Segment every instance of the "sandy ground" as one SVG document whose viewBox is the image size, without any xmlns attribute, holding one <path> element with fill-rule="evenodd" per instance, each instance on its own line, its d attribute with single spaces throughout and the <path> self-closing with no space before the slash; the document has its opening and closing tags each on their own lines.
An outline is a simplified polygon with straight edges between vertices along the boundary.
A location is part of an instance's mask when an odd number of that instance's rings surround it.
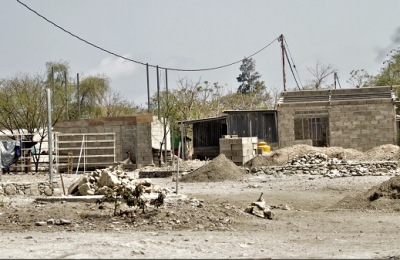
<svg viewBox="0 0 400 260">
<path fill-rule="evenodd" d="M 31 198 L 17 197 L 0 199 L 0 246 L 1 258 L 65 258 L 70 259 L 93 258 L 271 258 L 345 258 L 350 259 L 371 258 L 386 258 L 399 259 L 400 253 L 399 233 L 400 227 L 399 211 L 362 209 L 351 210 L 337 207 L 337 203 L 347 196 L 354 196 L 365 192 L 372 187 L 389 179 L 393 176 L 362 176 L 330 179 L 325 177 L 306 175 L 295 175 L 279 177 L 249 174 L 237 181 L 186 183 L 178 183 L 179 193 L 187 196 L 189 200 L 173 201 L 157 209 L 148 208 L 146 215 L 137 211 L 135 219 L 125 216 L 113 216 L 111 207 L 102 210 L 94 203 L 59 202 L 55 203 L 37 203 Z M 276 219 L 270 220 L 244 213 L 244 208 L 259 197 L 261 191 L 268 205 L 272 206 Z M 45 220 L 63 218 L 72 222 L 67 225 L 55 225 L 35 226 L 36 221 Z M 175 188 L 176 182 L 170 177 L 151 179 L 154 183 L 164 187 Z M 9 176 L 3 175 L 3 181 L 12 181 L 30 178 L 46 180 L 47 176 L 23 175 Z M 73 175 L 63 175 L 67 185 L 80 176 Z"/>
</svg>

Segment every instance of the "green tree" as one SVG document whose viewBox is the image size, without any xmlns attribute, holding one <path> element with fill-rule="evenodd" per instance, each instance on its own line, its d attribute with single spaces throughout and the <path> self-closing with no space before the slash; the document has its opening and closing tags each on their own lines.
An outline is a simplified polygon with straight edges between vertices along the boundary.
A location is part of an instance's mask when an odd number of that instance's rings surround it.
<svg viewBox="0 0 400 260">
<path fill-rule="evenodd" d="M 400 85 L 400 46 L 399 48 L 392 50 L 388 55 L 388 59 L 384 61 L 384 65 L 381 69 L 379 73 L 375 76 L 374 82 L 376 86 L 389 86 Z"/>
<path fill-rule="evenodd" d="M 17 141 L 22 135 L 25 142 L 39 143 L 39 151 L 41 150 L 43 141 L 48 134 L 47 127 L 48 127 L 47 104 L 47 94 L 46 87 L 44 83 L 44 77 L 38 74 L 34 75 L 20 74 L 11 78 L 3 79 L 0 88 L 0 131 L 4 134 L 9 134 L 4 130 L 8 130 L 11 134 L 9 137 Z M 51 115 L 52 119 L 52 125 L 56 124 L 61 118 L 64 110 L 62 106 L 56 106 L 60 101 L 56 99 L 52 99 L 52 105 L 54 108 Z M 36 171 L 38 171 L 40 153 L 33 156 Z M 34 136 L 39 137 L 39 140 L 34 140 Z"/>
<path fill-rule="evenodd" d="M 371 86 L 371 85 L 373 82 L 373 76 L 369 75 L 368 72 L 363 69 L 359 70 L 352 70 L 350 73 L 350 78 L 346 81 L 354 87 L 358 88 Z"/>
<path fill-rule="evenodd" d="M 265 88 L 265 82 L 259 80 L 261 76 L 255 69 L 255 61 L 251 58 L 244 58 L 240 67 L 241 72 L 237 78 L 237 80 L 240 84 L 238 91 L 239 93 L 246 94 L 250 93 L 256 90 L 261 88 Z"/>
</svg>

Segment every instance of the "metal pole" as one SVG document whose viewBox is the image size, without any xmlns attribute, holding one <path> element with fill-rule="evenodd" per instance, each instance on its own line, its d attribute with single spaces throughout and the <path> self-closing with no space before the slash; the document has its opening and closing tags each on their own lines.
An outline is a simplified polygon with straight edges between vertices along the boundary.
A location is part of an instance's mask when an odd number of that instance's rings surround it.
<svg viewBox="0 0 400 260">
<path fill-rule="evenodd" d="M 69 115 L 68 106 L 68 102 L 67 87 L 67 75 L 65 70 L 64 72 L 65 85 L 65 89 L 66 105 L 66 119 L 69 120 Z"/>
<path fill-rule="evenodd" d="M 176 194 L 178 194 L 178 186 L 179 170 L 179 162 L 180 156 L 181 142 L 179 142 L 178 151 L 177 167 L 176 183 Z"/>
<path fill-rule="evenodd" d="M 149 78 L 149 70 L 148 63 L 146 63 L 146 67 L 147 81 L 147 87 L 148 103 L 148 112 L 150 115 L 150 93 Z"/>
<path fill-rule="evenodd" d="M 52 76 L 51 74 L 52 78 L 52 90 L 54 94 L 55 92 L 55 88 L 54 73 L 54 68 L 53 67 L 51 68 L 51 72 Z"/>
<path fill-rule="evenodd" d="M 283 86 L 285 92 L 286 90 L 286 82 L 285 65 L 285 53 L 284 38 L 283 34 L 281 34 L 280 39 L 281 43 L 282 55 L 282 63 L 283 79 Z"/>
<path fill-rule="evenodd" d="M 172 165 L 174 165 L 174 157 L 175 159 L 174 148 L 175 143 L 174 140 L 174 130 L 172 126 L 172 122 L 170 120 L 169 125 L 170 125 L 171 141 L 171 158 L 172 156 L 171 161 Z"/>
<path fill-rule="evenodd" d="M 183 139 L 185 139 L 184 136 L 184 128 L 182 120 L 181 122 L 181 142 L 182 146 L 181 144 L 182 148 L 182 159 L 185 160 L 185 145 L 186 141 Z"/>
<path fill-rule="evenodd" d="M 78 101 L 77 99 L 78 103 L 78 118 L 81 118 L 81 106 L 80 93 L 79 78 L 79 73 L 77 73 L 77 93 Z"/>
<path fill-rule="evenodd" d="M 164 159 L 166 164 L 167 162 L 167 134 L 166 125 L 168 121 L 166 117 L 168 114 L 168 106 L 169 108 L 168 101 L 168 86 L 167 73 L 167 69 L 165 69 L 165 74 L 166 98 L 166 103 L 165 101 L 166 107 L 165 106 L 166 111 L 166 115 L 164 115 L 164 131 L 165 147 L 164 146 L 165 152 L 165 154 Z"/>
<path fill-rule="evenodd" d="M 157 64 L 156 68 L 157 76 L 157 96 L 158 112 L 158 119 L 160 119 L 160 91 L 159 76 L 159 68 Z"/>
<path fill-rule="evenodd" d="M 50 88 L 47 88 L 47 101 L 48 109 L 47 107 L 48 121 L 48 144 L 49 164 L 49 175 L 50 183 L 52 183 L 53 175 L 53 144 L 52 131 L 51 112 L 51 93 Z"/>
</svg>

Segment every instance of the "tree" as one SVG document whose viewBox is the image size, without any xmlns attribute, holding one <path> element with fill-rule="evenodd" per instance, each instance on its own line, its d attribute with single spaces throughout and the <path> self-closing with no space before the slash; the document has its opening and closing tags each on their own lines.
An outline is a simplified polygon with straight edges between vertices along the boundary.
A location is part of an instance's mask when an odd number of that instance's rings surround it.
<svg viewBox="0 0 400 260">
<path fill-rule="evenodd" d="M 350 73 L 350 78 L 346 81 L 354 87 L 358 88 L 363 87 L 367 87 L 371 85 L 373 77 L 372 76 L 368 74 L 368 72 L 363 69 L 359 70 L 352 70 Z"/>
<path fill-rule="evenodd" d="M 400 85 L 400 47 L 398 48 L 390 51 L 388 55 L 388 59 L 384 61 L 384 65 L 381 70 L 380 73 L 375 76 L 375 82 L 374 82 L 376 86 L 387 86 Z"/>
<path fill-rule="evenodd" d="M 327 65 L 321 64 L 318 60 L 315 66 L 316 67 L 307 67 L 307 69 L 314 77 L 315 78 L 311 80 L 302 88 L 307 89 L 318 89 L 323 88 L 328 76 L 332 75 L 333 73 L 337 72 L 337 70 L 334 66 L 330 64 Z"/>
<path fill-rule="evenodd" d="M 95 118 L 104 116 L 104 112 L 103 110 L 102 103 L 106 97 L 106 95 L 110 90 L 110 79 L 105 75 L 97 75 L 91 76 L 84 77 L 81 81 L 79 85 L 80 90 L 79 93 L 79 98 L 76 91 L 74 96 L 76 96 L 74 104 L 74 108 L 77 109 L 79 103 L 81 108 L 82 117 L 87 118 Z"/>
<path fill-rule="evenodd" d="M 20 74 L 8 79 L 3 79 L 0 88 L 0 131 L 4 134 L 8 134 L 3 130 L 8 130 L 11 134 L 10 138 L 17 140 L 22 136 L 25 142 L 33 144 L 39 143 L 39 151 L 41 150 L 43 141 L 48 134 L 47 127 L 48 127 L 47 108 L 47 94 L 43 76 L 38 74 L 34 75 Z M 51 116 L 52 118 L 52 126 L 60 120 L 63 109 L 62 105 L 54 106 L 60 101 L 56 99 L 51 101 L 53 107 Z M 33 155 L 36 171 L 38 171 L 38 165 L 40 153 Z M 39 140 L 34 140 L 35 135 L 39 137 Z"/>
<path fill-rule="evenodd" d="M 238 92 L 243 94 L 247 94 L 252 92 L 260 88 L 265 88 L 265 82 L 263 81 L 259 81 L 259 80 L 261 76 L 256 70 L 255 72 L 255 61 L 251 58 L 244 58 L 240 67 L 241 72 L 237 78 L 237 82 L 241 83 L 238 89 Z"/>
<path fill-rule="evenodd" d="M 102 106 L 104 111 L 103 113 L 105 117 L 111 117 L 124 116 L 137 114 L 140 110 L 140 108 L 133 103 L 135 102 L 131 102 L 123 98 L 122 94 L 111 89 L 109 89 L 105 94 L 101 102 L 101 106 Z"/>
</svg>

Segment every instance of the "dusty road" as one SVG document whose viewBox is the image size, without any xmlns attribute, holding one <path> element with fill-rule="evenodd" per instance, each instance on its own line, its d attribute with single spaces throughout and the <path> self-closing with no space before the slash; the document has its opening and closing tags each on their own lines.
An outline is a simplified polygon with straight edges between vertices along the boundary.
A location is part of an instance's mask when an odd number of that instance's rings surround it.
<svg viewBox="0 0 400 260">
<path fill-rule="evenodd" d="M 188 200 L 171 202 L 156 210 L 149 209 L 149 213 L 145 214 L 138 213 L 134 221 L 130 217 L 112 216 L 112 209 L 99 210 L 95 203 L 36 203 L 31 199 L 16 197 L 12 199 L 2 198 L 0 210 L 0 244 L 1 258 L 65 258 L 69 259 L 88 258 L 340 258 L 397 258 L 400 254 L 399 232 L 400 228 L 400 212 L 395 210 L 367 209 L 344 209 L 336 204 L 348 195 L 353 196 L 364 193 L 369 189 L 391 178 L 393 176 L 362 176 L 330 179 L 325 177 L 305 175 L 284 176 L 280 178 L 264 175 L 255 176 L 250 174 L 238 181 L 187 183 L 179 183 L 179 193 L 187 195 Z M 272 220 L 264 219 L 243 212 L 244 208 L 259 197 L 262 191 L 268 205 L 273 207 L 276 218 Z M 67 225 L 54 225 L 36 226 L 35 222 L 63 218 L 72 222 Z M 170 178 L 157 178 L 152 181 L 163 187 L 175 188 L 175 182 Z M 78 176 L 66 175 L 66 182 L 70 182 Z M 283 208 L 286 204 L 289 210 Z"/>
</svg>

